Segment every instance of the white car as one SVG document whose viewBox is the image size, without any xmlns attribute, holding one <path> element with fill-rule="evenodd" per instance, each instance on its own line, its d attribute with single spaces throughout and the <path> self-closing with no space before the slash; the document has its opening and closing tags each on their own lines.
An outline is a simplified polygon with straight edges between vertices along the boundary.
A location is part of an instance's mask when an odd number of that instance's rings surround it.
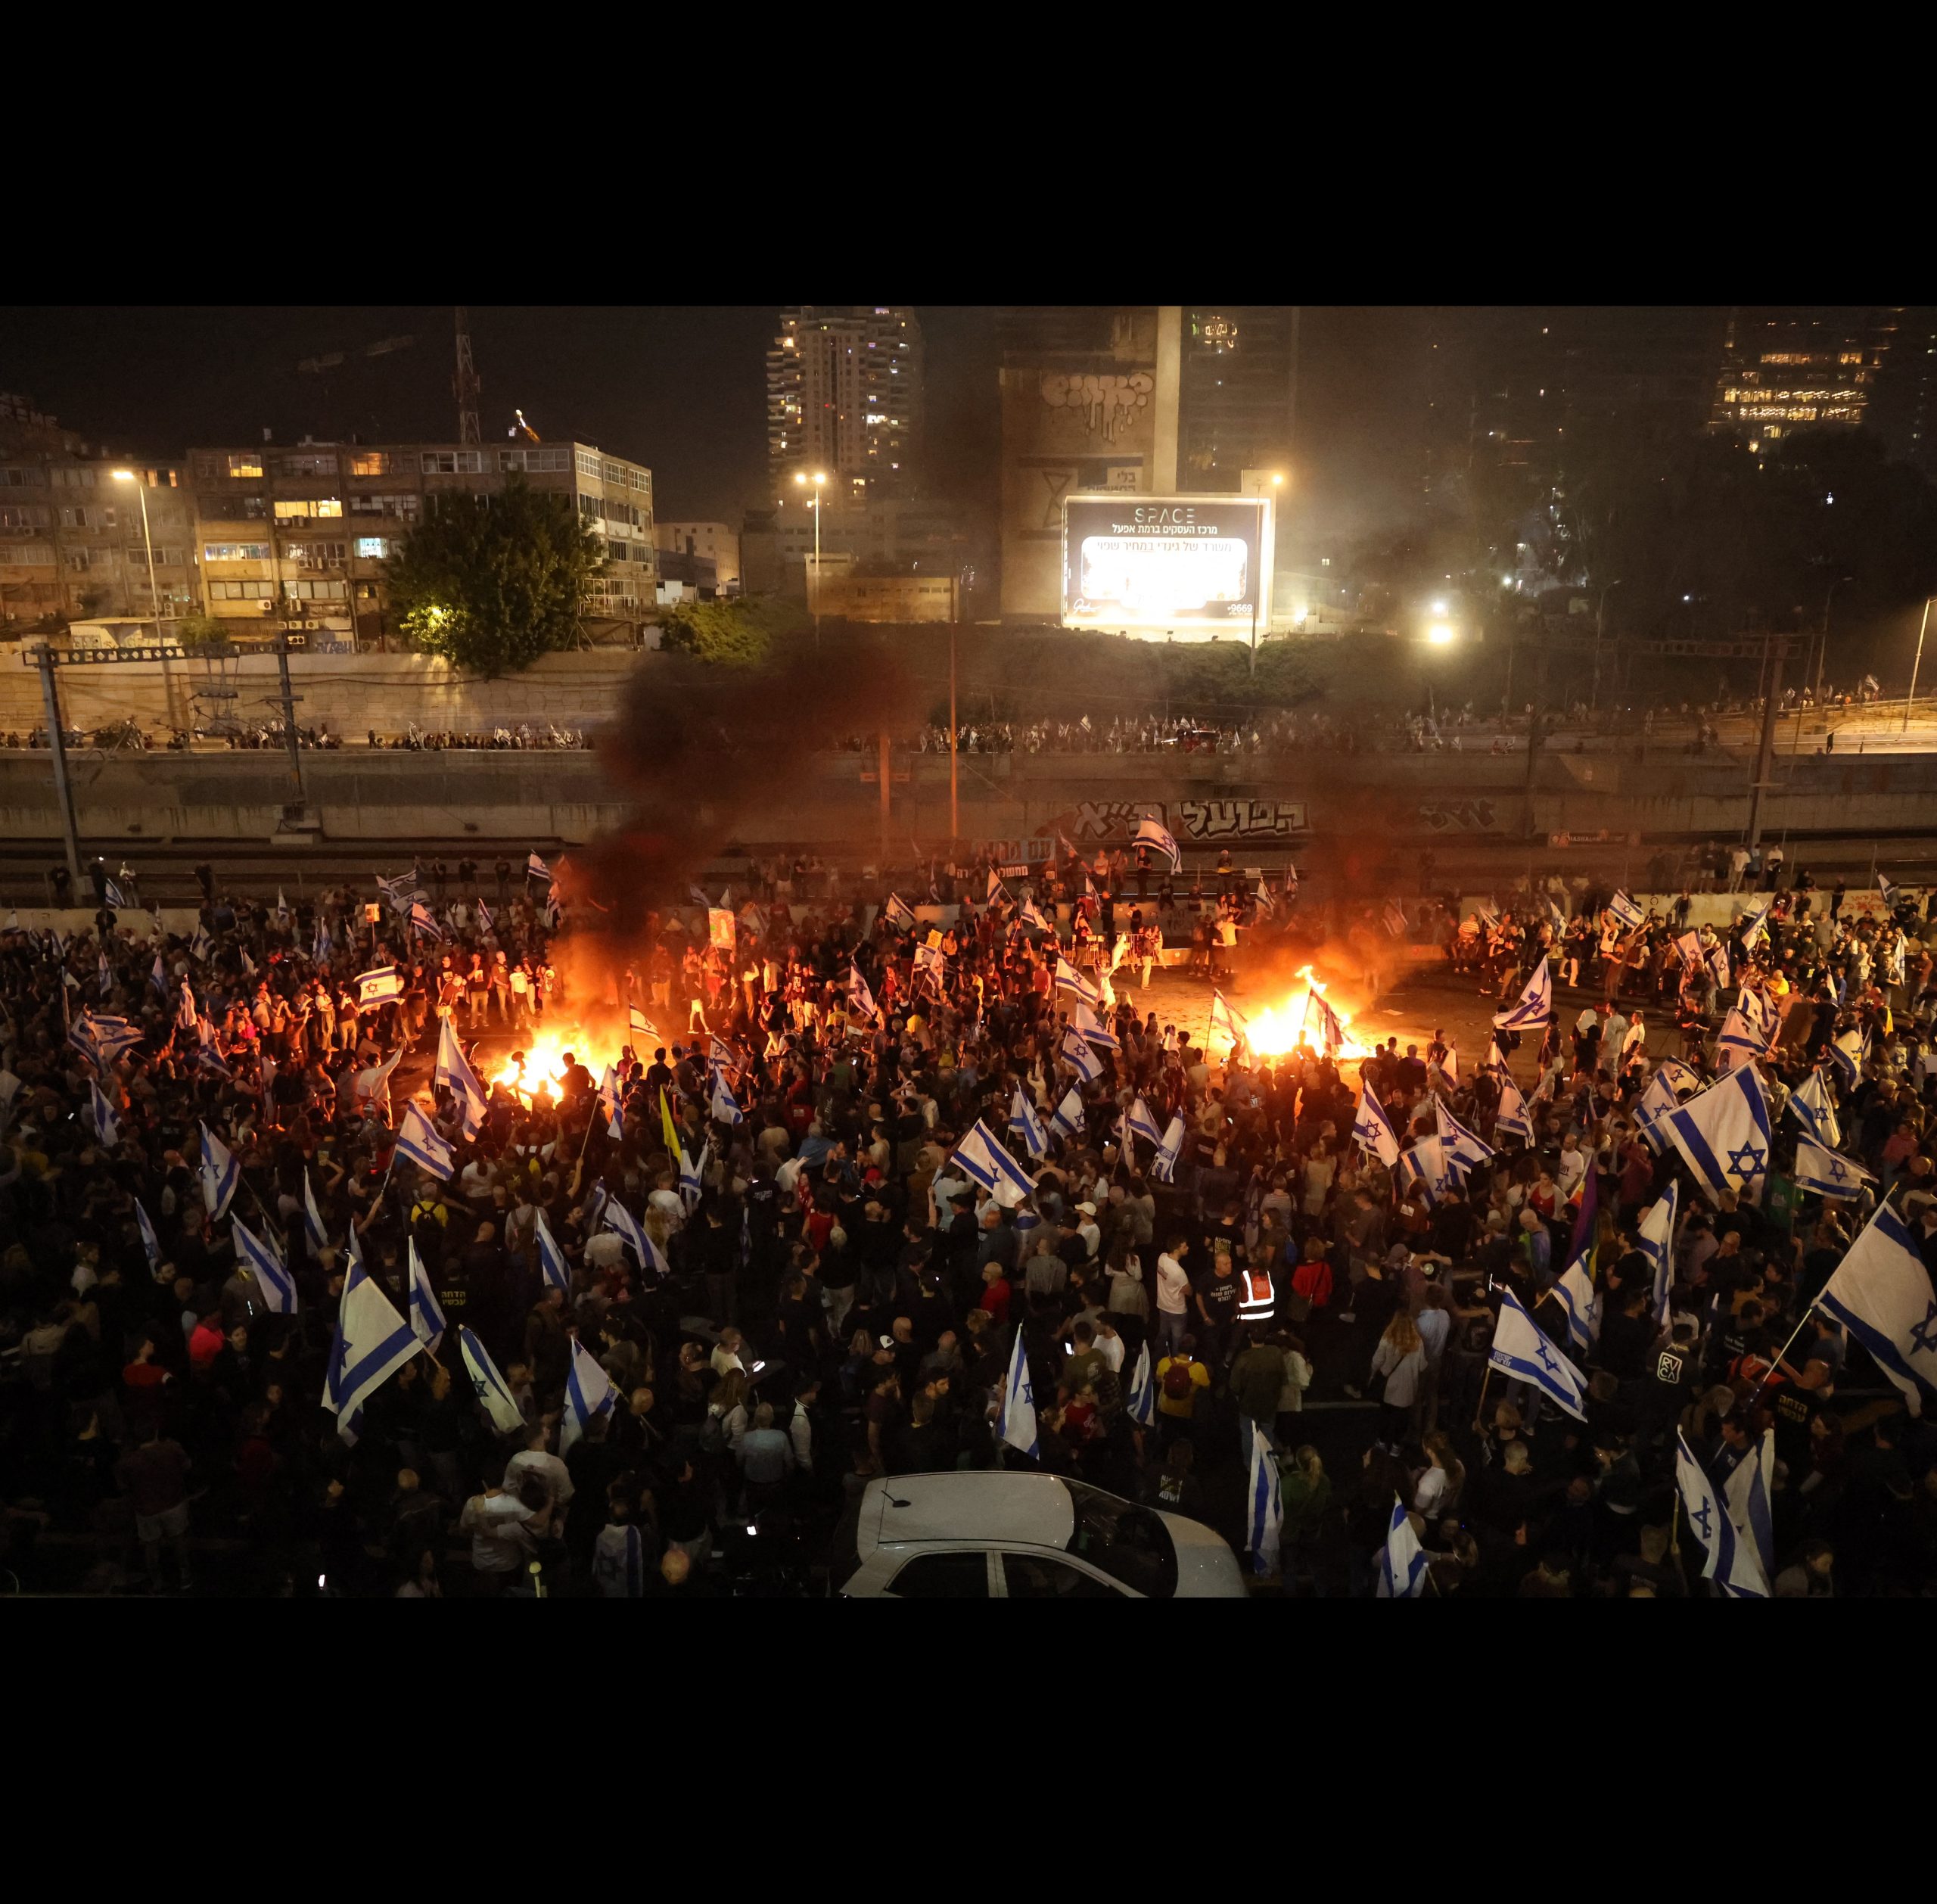
<svg viewBox="0 0 1937 1904">
<path fill-rule="evenodd" d="M 1023 1472 L 952 1470 L 871 1480 L 842 1519 L 832 1559 L 829 1590 L 836 1597 L 980 1598 L 1245 1598 L 1246 1590 L 1237 1560 L 1227 1543 L 1210 1528 L 1189 1518 L 1137 1505 L 1076 1480 Z"/>
</svg>

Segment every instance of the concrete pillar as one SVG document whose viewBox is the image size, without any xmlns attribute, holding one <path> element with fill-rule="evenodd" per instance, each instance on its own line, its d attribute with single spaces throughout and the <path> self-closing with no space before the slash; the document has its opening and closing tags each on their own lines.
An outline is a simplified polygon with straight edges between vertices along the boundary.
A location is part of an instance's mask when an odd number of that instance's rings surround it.
<svg viewBox="0 0 1937 1904">
<path fill-rule="evenodd" d="M 1151 493 L 1161 496 L 1176 493 L 1178 482 L 1181 349 L 1181 306 L 1159 306 L 1158 317 Z"/>
</svg>

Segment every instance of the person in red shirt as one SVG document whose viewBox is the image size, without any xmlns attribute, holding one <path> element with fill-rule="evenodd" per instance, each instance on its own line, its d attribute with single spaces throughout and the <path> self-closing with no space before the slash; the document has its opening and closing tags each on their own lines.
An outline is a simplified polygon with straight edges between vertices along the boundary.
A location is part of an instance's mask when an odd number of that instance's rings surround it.
<svg viewBox="0 0 1937 1904">
<path fill-rule="evenodd" d="M 172 1379 L 170 1372 L 153 1360 L 156 1346 L 152 1336 L 144 1331 L 138 1337 L 134 1358 L 123 1368 L 121 1379 L 126 1393 L 126 1408 L 132 1424 L 142 1433 L 160 1417 L 162 1386 Z"/>
<path fill-rule="evenodd" d="M 189 1337 L 188 1353 L 191 1366 L 198 1372 L 206 1373 L 226 1344 L 219 1311 L 213 1311 L 201 1317 Z"/>
<path fill-rule="evenodd" d="M 992 1262 L 984 1265 L 982 1274 L 986 1287 L 979 1305 L 990 1314 L 993 1324 L 999 1327 L 1006 1324 L 1009 1317 L 1012 1290 L 999 1262 Z"/>
</svg>

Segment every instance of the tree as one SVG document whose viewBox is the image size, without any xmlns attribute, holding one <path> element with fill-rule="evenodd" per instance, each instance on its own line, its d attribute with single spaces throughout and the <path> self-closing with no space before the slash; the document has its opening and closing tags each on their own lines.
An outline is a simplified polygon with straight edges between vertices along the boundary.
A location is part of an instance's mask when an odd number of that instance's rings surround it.
<svg viewBox="0 0 1937 1904">
<path fill-rule="evenodd" d="M 192 653 L 223 646 L 226 639 L 226 632 L 221 621 L 207 614 L 196 613 L 181 618 L 174 624 L 174 631 L 184 651 Z"/>
<path fill-rule="evenodd" d="M 665 648 L 691 654 L 701 661 L 724 667 L 744 668 L 758 666 L 765 658 L 776 636 L 791 631 L 801 621 L 800 612 L 758 598 L 676 603 L 661 611 L 658 618 Z"/>
<path fill-rule="evenodd" d="M 490 677 L 525 668 L 543 653 L 570 646 L 575 637 L 586 584 L 605 566 L 598 543 L 565 496 L 533 491 L 522 477 L 513 474 L 502 492 L 490 497 L 454 493 L 429 498 L 424 519 L 384 569 L 400 630 L 416 646 Z"/>
</svg>

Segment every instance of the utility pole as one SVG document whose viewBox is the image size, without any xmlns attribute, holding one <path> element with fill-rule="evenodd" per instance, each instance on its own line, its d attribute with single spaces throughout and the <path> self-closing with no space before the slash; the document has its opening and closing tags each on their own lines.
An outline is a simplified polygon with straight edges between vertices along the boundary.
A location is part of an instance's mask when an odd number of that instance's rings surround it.
<svg viewBox="0 0 1937 1904">
<path fill-rule="evenodd" d="M 1752 853 L 1758 846 L 1761 838 L 1764 796 L 1770 785 L 1774 736 L 1786 642 L 1778 638 L 1769 645 L 1768 682 L 1755 776 L 1752 786 L 1746 845 Z"/>
<path fill-rule="evenodd" d="M 1902 729 L 1906 734 L 1908 730 L 1912 706 L 1914 702 L 1931 603 L 1930 599 L 1927 597 L 1924 604 L 1908 693 L 1906 699 Z"/>
<path fill-rule="evenodd" d="M 68 868 L 77 894 L 81 879 L 81 863 L 76 823 L 69 777 L 52 649 L 44 642 L 36 649 L 36 660 L 41 674 L 57 797 L 63 825 Z"/>
<path fill-rule="evenodd" d="M 288 661 L 288 638 L 286 628 L 278 632 L 275 642 L 285 741 L 290 758 L 292 803 L 300 810 L 305 804 L 306 798 L 294 710 L 300 697 L 293 696 Z"/>
<path fill-rule="evenodd" d="M 952 860 L 957 856 L 959 842 L 957 720 L 956 700 L 956 650 L 957 624 L 951 621 L 950 636 L 950 720 L 949 737 L 950 770 L 950 832 Z"/>
</svg>

